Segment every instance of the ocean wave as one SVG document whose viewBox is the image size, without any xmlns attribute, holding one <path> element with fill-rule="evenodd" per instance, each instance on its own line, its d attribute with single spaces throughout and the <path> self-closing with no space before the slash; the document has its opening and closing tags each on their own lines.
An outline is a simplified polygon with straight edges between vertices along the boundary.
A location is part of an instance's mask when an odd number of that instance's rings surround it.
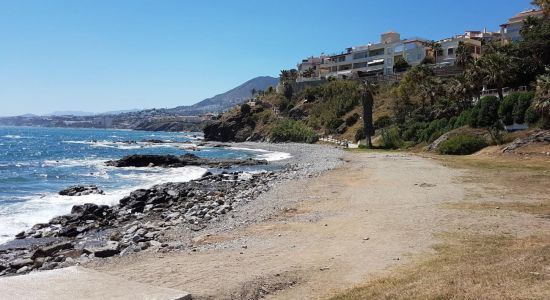
<svg viewBox="0 0 550 300">
<path fill-rule="evenodd" d="M 45 160 L 42 162 L 42 166 L 52 166 L 64 168 L 72 167 L 87 166 L 92 166 L 109 168 L 104 163 L 109 159 L 87 158 L 85 159 L 72 159 L 50 160 Z"/>
<path fill-rule="evenodd" d="M 90 145 L 91 147 L 95 147 L 112 148 L 126 150 L 131 150 L 147 148 L 171 148 L 192 149 L 197 147 L 197 145 L 192 143 L 182 142 L 174 142 L 170 140 L 165 140 L 165 143 L 154 143 L 143 141 L 136 142 L 132 143 L 116 141 L 105 141 L 107 140 L 99 141 L 73 141 L 69 140 L 67 141 L 63 141 L 63 143 L 74 144 L 79 144 Z"/>
<path fill-rule="evenodd" d="M 5 138 L 16 139 L 20 139 L 23 137 L 19 135 L 3 135 L 5 136 L 1 136 Z"/>
<path fill-rule="evenodd" d="M 69 213 L 73 205 L 89 203 L 112 205 L 117 204 L 119 200 L 126 196 L 134 190 L 142 188 L 149 188 L 154 185 L 169 182 L 185 182 L 199 178 L 207 172 L 207 169 L 199 167 L 185 167 L 183 168 L 164 169 L 160 168 L 135 168 L 136 172 L 132 172 L 128 174 L 116 174 L 121 178 L 131 181 L 133 183 L 110 190 L 104 190 L 106 194 L 95 194 L 80 196 L 63 196 L 53 193 L 23 197 L 21 202 L 15 205 L 0 206 L 0 244 L 12 238 L 16 233 L 27 229 L 34 224 L 48 222 L 52 217 Z"/>
<path fill-rule="evenodd" d="M 257 159 L 263 159 L 269 161 L 277 161 L 291 158 L 293 156 L 289 153 L 285 152 L 274 151 L 270 151 L 262 149 L 258 149 L 239 147 L 230 147 L 230 149 L 248 151 L 255 152 L 259 152 L 256 156 Z"/>
</svg>

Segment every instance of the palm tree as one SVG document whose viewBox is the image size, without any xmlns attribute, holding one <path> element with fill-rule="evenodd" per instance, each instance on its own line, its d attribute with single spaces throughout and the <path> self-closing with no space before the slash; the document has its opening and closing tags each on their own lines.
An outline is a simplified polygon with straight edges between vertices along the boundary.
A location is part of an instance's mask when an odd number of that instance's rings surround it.
<svg viewBox="0 0 550 300">
<path fill-rule="evenodd" d="M 550 0 L 534 0 L 530 3 L 533 5 L 537 6 L 544 11 L 545 16 L 550 16 Z"/>
<path fill-rule="evenodd" d="M 433 41 L 430 43 L 430 47 L 433 53 L 434 57 L 435 64 L 437 65 L 437 58 L 438 52 L 442 51 L 442 47 L 440 43 Z"/>
<path fill-rule="evenodd" d="M 473 61 L 473 48 L 471 45 L 463 43 L 464 42 L 460 41 L 457 49 L 456 58 L 456 65 L 460 67 L 465 67 Z"/>
<path fill-rule="evenodd" d="M 315 73 L 313 69 L 311 68 L 310 68 L 306 70 L 302 73 L 303 77 L 309 78 L 314 76 Z"/>
<path fill-rule="evenodd" d="M 550 71 L 545 74 L 541 75 L 537 78 L 535 98 L 534 97 L 533 108 L 543 117 L 543 127 L 549 129 L 550 129 Z"/>
<path fill-rule="evenodd" d="M 373 115 L 372 117 L 374 101 L 373 90 L 373 86 L 366 82 L 361 84 L 359 88 L 359 93 L 360 101 L 362 105 L 363 109 L 363 118 L 364 132 L 367 144 L 367 148 L 372 148 L 372 137 L 375 133 L 373 122 Z"/>
<path fill-rule="evenodd" d="M 503 53 L 499 52 L 487 54 L 481 58 L 482 62 L 483 72 L 484 73 L 483 80 L 485 84 L 495 86 L 497 89 L 500 101 L 503 101 L 504 98 L 503 93 L 503 89 L 508 82 L 512 80 L 513 68 L 513 62 L 512 58 Z"/>
<path fill-rule="evenodd" d="M 479 99 L 483 85 L 484 72 L 483 71 L 482 61 L 479 59 L 474 59 L 466 68 L 464 74 L 465 79 L 467 88 L 472 95 L 477 99 Z"/>
</svg>

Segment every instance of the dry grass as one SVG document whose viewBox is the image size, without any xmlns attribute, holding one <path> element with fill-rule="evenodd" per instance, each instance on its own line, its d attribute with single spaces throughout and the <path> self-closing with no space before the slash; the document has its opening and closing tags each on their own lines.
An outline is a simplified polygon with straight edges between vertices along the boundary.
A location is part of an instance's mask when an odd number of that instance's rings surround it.
<svg viewBox="0 0 550 300">
<path fill-rule="evenodd" d="M 467 202 L 453 203 L 448 205 L 449 208 L 458 209 L 488 210 L 493 209 L 499 209 L 519 212 L 524 213 L 533 214 L 541 217 L 550 218 L 550 200 L 546 201 L 537 203 L 509 202 L 500 202 L 492 201 L 480 203 L 472 202 Z"/>
<path fill-rule="evenodd" d="M 519 238 L 509 235 L 486 235 L 476 234 L 474 230 L 469 233 L 447 233 L 441 236 L 442 243 L 435 248 L 436 253 L 423 258 L 418 262 L 393 270 L 389 274 L 369 281 L 332 299 L 550 299 L 550 234 L 547 227 L 531 232 L 531 236 Z M 462 181 L 479 183 L 483 187 L 483 191 L 471 191 L 464 201 L 448 204 L 447 208 L 466 210 L 491 210 L 500 209 L 532 214 L 538 217 L 550 217 L 550 159 L 543 157 L 527 158 L 516 155 L 502 155 L 444 156 L 425 154 L 447 166 L 464 170 Z"/>
<path fill-rule="evenodd" d="M 418 264 L 397 269 L 391 275 L 373 280 L 364 285 L 350 290 L 341 295 L 334 297 L 333 300 L 364 299 L 544 299 L 550 298 L 550 235 L 542 235 L 519 239 L 507 235 L 477 236 L 467 236 L 453 237 L 447 234 L 446 243 L 436 247 L 437 254 Z"/>
</svg>

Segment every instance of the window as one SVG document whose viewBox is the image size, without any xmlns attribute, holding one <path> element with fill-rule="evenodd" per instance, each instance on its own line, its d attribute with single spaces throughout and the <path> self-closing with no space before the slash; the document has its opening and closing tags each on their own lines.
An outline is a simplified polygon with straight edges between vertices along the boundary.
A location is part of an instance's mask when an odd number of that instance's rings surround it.
<svg viewBox="0 0 550 300">
<path fill-rule="evenodd" d="M 367 67 L 367 62 L 362 62 L 364 63 L 357 63 L 353 64 L 353 69 L 363 68 Z"/>
<path fill-rule="evenodd" d="M 448 48 L 447 53 L 448 56 L 453 56 L 454 54 L 454 48 Z"/>
<path fill-rule="evenodd" d="M 350 64 L 346 65 L 342 65 L 339 67 L 339 71 L 341 71 L 350 70 L 352 66 L 353 65 Z"/>
<path fill-rule="evenodd" d="M 368 52 L 358 52 L 360 53 L 356 53 L 353 55 L 353 59 L 355 60 L 358 59 L 366 58 L 368 56 Z"/>
<path fill-rule="evenodd" d="M 384 48 L 380 49 L 371 50 L 369 51 L 369 55 L 370 57 L 375 56 L 383 55 L 384 53 Z"/>
<path fill-rule="evenodd" d="M 394 52 L 402 52 L 404 50 L 404 46 L 403 45 L 399 45 L 394 48 Z"/>
</svg>

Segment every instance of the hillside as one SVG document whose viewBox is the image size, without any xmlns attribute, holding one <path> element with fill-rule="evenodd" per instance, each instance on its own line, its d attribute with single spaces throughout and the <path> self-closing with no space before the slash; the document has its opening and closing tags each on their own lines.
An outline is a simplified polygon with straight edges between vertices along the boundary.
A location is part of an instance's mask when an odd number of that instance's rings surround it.
<svg viewBox="0 0 550 300">
<path fill-rule="evenodd" d="M 261 76 L 252 79 L 224 93 L 216 95 L 210 98 L 205 99 L 191 106 L 181 106 L 171 109 L 166 110 L 171 113 L 185 115 L 197 115 L 209 112 L 222 112 L 229 109 L 235 105 L 243 102 L 246 100 L 251 98 L 251 90 L 256 89 L 254 90 L 261 91 L 266 90 L 270 87 L 275 87 L 278 83 L 278 78 L 267 76 Z"/>
</svg>

